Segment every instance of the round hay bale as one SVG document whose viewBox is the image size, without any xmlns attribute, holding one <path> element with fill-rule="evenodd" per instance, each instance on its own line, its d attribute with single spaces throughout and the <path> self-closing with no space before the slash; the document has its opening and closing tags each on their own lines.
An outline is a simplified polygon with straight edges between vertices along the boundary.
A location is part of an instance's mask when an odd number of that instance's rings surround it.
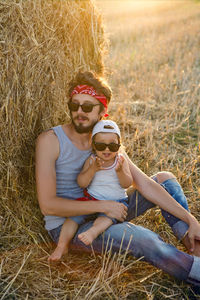
<svg viewBox="0 0 200 300">
<path fill-rule="evenodd" d="M 35 193 L 34 162 L 35 140 L 39 133 L 43 130 L 64 122 L 68 118 L 66 92 L 69 82 L 77 71 L 91 70 L 101 75 L 103 74 L 103 56 L 105 48 L 105 43 L 101 19 L 93 4 L 90 0 L 85 1 L 49 0 L 5 0 L 0 3 L 0 88 L 1 93 L 0 122 L 1 137 L 0 142 L 0 176 L 1 194 L 0 211 L 7 225 L 4 234 L 8 231 L 8 223 L 12 231 L 17 222 L 19 230 L 28 226 L 33 229 L 33 223 L 37 218 L 39 211 Z M 7 217 L 11 218 L 10 222 Z"/>
</svg>

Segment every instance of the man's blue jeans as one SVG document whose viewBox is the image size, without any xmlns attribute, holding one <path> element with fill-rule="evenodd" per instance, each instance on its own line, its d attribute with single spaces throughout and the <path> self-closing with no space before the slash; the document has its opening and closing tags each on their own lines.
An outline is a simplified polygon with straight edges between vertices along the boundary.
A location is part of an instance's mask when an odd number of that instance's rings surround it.
<svg viewBox="0 0 200 300">
<path fill-rule="evenodd" d="M 198 285 L 200 285 L 199 277 L 195 275 L 199 271 L 200 265 L 200 259 L 197 257 L 194 264 L 194 257 L 177 249 L 173 246 L 162 241 L 162 240 L 157 234 L 146 228 L 132 224 L 129 221 L 140 215 L 150 208 L 154 207 L 154 204 L 144 198 L 139 192 L 135 191 L 132 195 L 129 196 L 129 207 L 128 211 L 127 222 L 115 224 L 109 227 L 104 233 L 94 240 L 92 244 L 94 251 L 102 254 L 102 249 L 108 248 L 108 251 L 112 244 L 112 252 L 118 252 L 121 247 L 121 253 L 125 252 L 129 244 L 128 254 L 138 258 L 143 257 L 144 260 L 161 269 L 171 275 L 179 279 Z M 168 179 L 161 184 L 164 189 L 178 202 L 185 208 L 188 210 L 188 207 L 186 198 L 179 183 L 174 179 Z M 171 227 L 178 239 L 182 239 L 188 228 L 187 224 L 166 212 L 161 210 L 165 219 Z M 91 227 L 93 220 L 92 220 L 80 226 L 72 242 L 71 241 L 72 247 L 87 251 L 91 251 L 91 246 L 87 246 L 78 239 L 78 235 Z M 53 229 L 49 233 L 53 240 L 57 243 L 62 225 L 57 228 Z"/>
</svg>

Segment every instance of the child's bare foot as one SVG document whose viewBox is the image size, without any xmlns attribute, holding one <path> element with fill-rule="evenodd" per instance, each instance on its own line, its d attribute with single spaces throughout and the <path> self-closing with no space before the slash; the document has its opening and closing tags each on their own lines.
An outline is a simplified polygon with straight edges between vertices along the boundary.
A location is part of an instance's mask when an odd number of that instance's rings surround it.
<svg viewBox="0 0 200 300">
<path fill-rule="evenodd" d="M 96 233 L 91 227 L 90 229 L 78 235 L 78 237 L 85 245 L 89 245 L 92 244 L 93 240 L 97 237 Z"/>
<path fill-rule="evenodd" d="M 192 253 L 190 250 L 190 241 L 188 235 L 188 234 L 183 238 L 182 242 L 185 246 L 186 248 L 192 255 L 200 257 L 200 242 L 199 240 L 195 240 L 195 245 L 194 250 Z"/>
<path fill-rule="evenodd" d="M 63 255 L 68 253 L 68 247 L 64 246 L 66 247 L 63 247 L 57 246 L 53 253 L 49 256 L 48 261 L 49 262 L 56 262 L 60 261 Z"/>
</svg>

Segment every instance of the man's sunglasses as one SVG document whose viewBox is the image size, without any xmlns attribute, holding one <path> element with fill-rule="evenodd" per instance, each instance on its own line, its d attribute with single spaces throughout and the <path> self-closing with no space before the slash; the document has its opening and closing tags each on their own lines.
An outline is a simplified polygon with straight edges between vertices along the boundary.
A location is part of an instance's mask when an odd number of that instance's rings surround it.
<svg viewBox="0 0 200 300">
<path fill-rule="evenodd" d="M 78 111 L 79 107 L 81 107 L 82 111 L 86 113 L 88 113 L 92 111 L 94 106 L 100 105 L 100 102 L 99 104 L 95 104 L 87 103 L 81 105 L 78 103 L 73 102 L 69 102 L 68 105 L 69 110 L 74 112 Z"/>
<path fill-rule="evenodd" d="M 120 146 L 120 144 L 112 143 L 107 144 L 105 143 L 97 142 L 93 142 L 94 146 L 97 151 L 104 151 L 108 146 L 108 149 L 112 152 L 117 152 L 119 150 Z"/>
</svg>

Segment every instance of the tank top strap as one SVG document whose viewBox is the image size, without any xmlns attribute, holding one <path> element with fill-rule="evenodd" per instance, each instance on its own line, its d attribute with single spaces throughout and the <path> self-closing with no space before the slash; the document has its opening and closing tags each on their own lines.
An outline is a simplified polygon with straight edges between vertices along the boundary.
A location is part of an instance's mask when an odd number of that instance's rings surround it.
<svg viewBox="0 0 200 300">
<path fill-rule="evenodd" d="M 67 140 L 68 140 L 68 138 L 64 132 L 61 125 L 59 125 L 55 127 L 50 128 L 53 130 L 57 137 L 59 141 L 60 149 L 60 155 L 58 156 L 62 157 L 64 146 L 65 145 Z"/>
</svg>

